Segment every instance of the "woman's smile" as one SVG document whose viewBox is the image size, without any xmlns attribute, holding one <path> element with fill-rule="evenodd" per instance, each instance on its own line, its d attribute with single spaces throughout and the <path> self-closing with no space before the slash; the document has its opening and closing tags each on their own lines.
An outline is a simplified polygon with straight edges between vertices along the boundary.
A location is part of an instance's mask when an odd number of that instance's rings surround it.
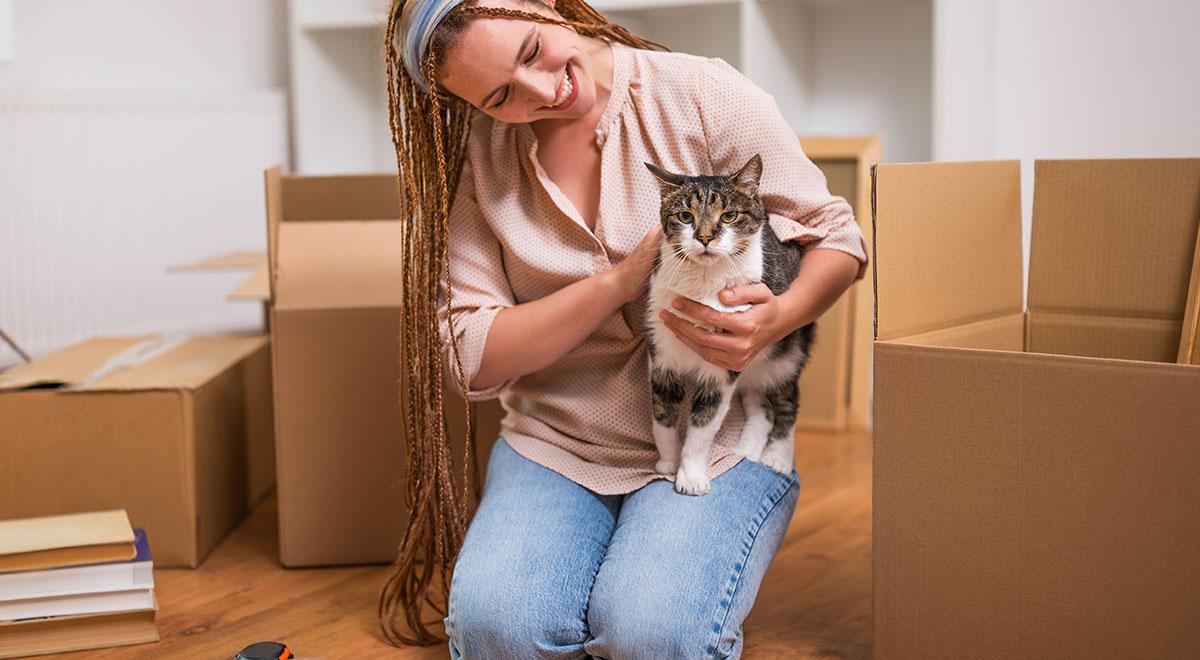
<svg viewBox="0 0 1200 660">
<path fill-rule="evenodd" d="M 555 112 L 568 109 L 574 102 L 578 95 L 578 86 L 575 82 L 571 66 L 569 62 L 564 69 L 564 74 L 555 98 L 556 104 L 551 106 L 545 107 L 542 109 Z"/>
</svg>

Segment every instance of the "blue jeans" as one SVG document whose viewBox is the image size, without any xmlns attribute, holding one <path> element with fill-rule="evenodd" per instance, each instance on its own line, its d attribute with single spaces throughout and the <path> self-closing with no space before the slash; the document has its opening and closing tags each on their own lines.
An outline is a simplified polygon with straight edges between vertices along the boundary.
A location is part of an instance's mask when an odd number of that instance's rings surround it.
<svg viewBox="0 0 1200 660">
<path fill-rule="evenodd" d="M 502 437 L 496 441 L 489 460 L 481 503 L 469 526 L 453 572 L 446 623 L 451 658 L 471 660 L 589 658 L 610 660 L 687 658 L 739 658 L 743 646 L 742 624 L 753 604 L 763 576 L 787 530 L 798 496 L 800 483 L 794 470 L 788 477 L 746 459 L 713 480 L 711 493 L 699 497 L 676 494 L 671 482 L 660 478 L 627 495 L 599 495 L 515 452 Z"/>
</svg>

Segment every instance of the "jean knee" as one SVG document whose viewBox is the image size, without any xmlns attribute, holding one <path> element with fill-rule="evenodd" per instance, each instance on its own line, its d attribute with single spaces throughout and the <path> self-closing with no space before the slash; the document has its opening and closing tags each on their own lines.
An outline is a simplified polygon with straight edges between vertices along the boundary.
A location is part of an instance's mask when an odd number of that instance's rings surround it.
<svg viewBox="0 0 1200 660">
<path fill-rule="evenodd" d="M 647 658 L 678 659 L 712 658 L 715 650 L 709 643 L 715 639 L 714 629 L 700 621 L 651 598 L 641 599 L 636 605 L 632 596 L 629 600 L 621 599 L 606 599 L 602 602 L 593 601 L 589 609 L 588 620 L 591 634 L 608 653 L 611 660 L 621 660 Z"/>
<path fill-rule="evenodd" d="M 577 653 L 586 637 L 582 622 L 554 616 L 556 608 L 549 603 L 540 604 L 532 602 L 533 596 L 520 590 L 519 585 L 501 586 L 502 579 L 497 579 L 490 584 L 457 582 L 453 584 L 445 624 L 451 646 L 466 660 L 517 659 L 521 660 L 565 658 Z"/>
</svg>

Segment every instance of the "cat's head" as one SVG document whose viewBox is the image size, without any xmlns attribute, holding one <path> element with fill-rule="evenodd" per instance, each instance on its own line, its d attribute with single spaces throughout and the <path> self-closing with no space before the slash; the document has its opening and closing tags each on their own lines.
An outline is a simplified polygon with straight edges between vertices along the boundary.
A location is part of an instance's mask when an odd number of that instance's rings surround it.
<svg viewBox="0 0 1200 660">
<path fill-rule="evenodd" d="M 757 192 L 762 170 L 762 159 L 756 154 L 736 173 L 726 176 L 689 176 L 668 172 L 650 163 L 645 165 L 659 179 L 662 196 L 660 217 L 664 230 L 664 239 L 680 256 L 705 264 L 722 261 L 724 256 L 737 256 L 743 253 L 750 242 L 756 238 L 767 216 Z"/>
</svg>

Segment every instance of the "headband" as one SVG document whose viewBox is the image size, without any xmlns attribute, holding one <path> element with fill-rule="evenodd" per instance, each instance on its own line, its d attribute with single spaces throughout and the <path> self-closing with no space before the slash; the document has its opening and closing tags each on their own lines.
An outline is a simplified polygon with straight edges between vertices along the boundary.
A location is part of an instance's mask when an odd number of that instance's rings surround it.
<svg viewBox="0 0 1200 660">
<path fill-rule="evenodd" d="M 402 10 L 400 19 L 402 34 L 402 55 L 405 68 L 416 83 L 425 91 L 429 91 L 429 83 L 425 78 L 421 64 L 428 50 L 433 33 L 442 20 L 453 9 L 465 0 L 408 0 Z"/>
</svg>

